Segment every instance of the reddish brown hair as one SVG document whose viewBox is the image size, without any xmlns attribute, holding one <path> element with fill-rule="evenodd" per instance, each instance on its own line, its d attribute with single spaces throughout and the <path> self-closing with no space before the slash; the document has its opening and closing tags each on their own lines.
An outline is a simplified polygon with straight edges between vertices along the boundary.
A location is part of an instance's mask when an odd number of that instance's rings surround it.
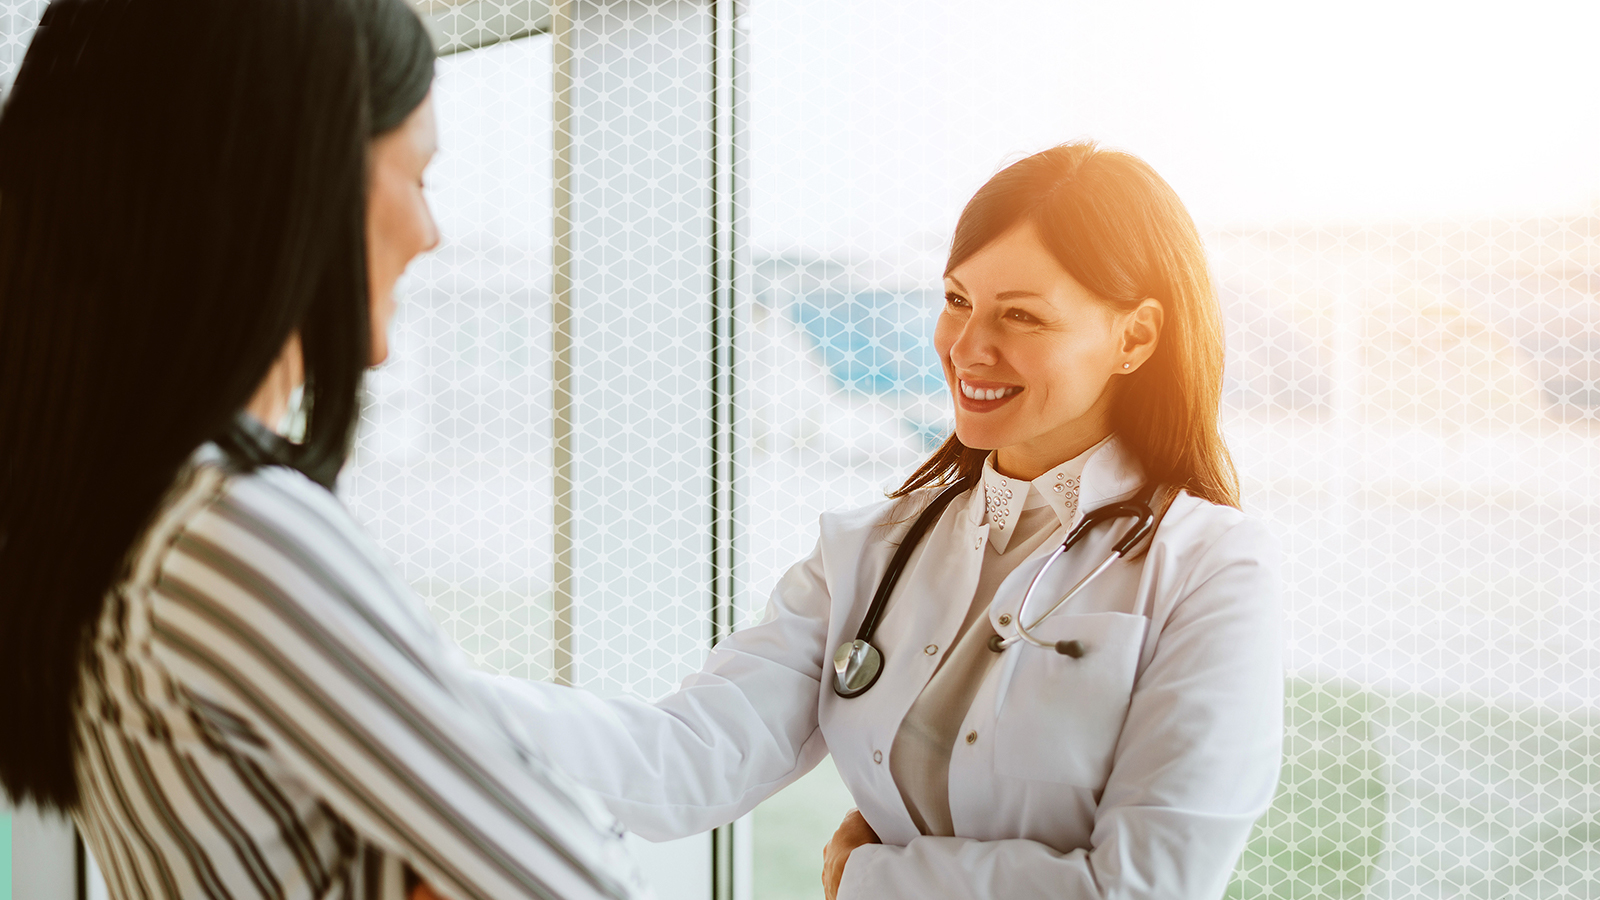
<svg viewBox="0 0 1600 900">
<path fill-rule="evenodd" d="M 1081 284 L 1113 307 L 1131 308 L 1147 297 L 1162 303 L 1165 320 L 1156 351 L 1144 365 L 1121 379 L 1111 412 L 1113 430 L 1154 482 L 1175 486 L 1214 503 L 1239 506 L 1239 479 L 1218 427 L 1224 356 L 1221 315 L 1198 230 L 1175 192 L 1147 163 L 1130 154 L 1100 149 L 1092 142 L 1072 142 L 1030 156 L 997 173 L 969 201 L 956 224 L 946 274 L 1008 231 L 1027 222 L 1033 225 L 1047 250 Z M 899 497 L 923 486 L 976 481 L 988 451 L 966 448 L 954 433 L 892 496 Z"/>
</svg>

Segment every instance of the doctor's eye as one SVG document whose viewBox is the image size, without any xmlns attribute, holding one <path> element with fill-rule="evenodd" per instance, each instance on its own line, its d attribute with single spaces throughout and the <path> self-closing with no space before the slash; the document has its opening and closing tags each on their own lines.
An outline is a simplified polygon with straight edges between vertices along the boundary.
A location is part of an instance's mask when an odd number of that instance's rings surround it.
<svg viewBox="0 0 1600 900">
<path fill-rule="evenodd" d="M 1007 312 L 1006 317 L 1015 321 L 1027 324 L 1037 324 L 1040 320 L 1031 314 L 1021 309 L 1014 309 Z"/>
<path fill-rule="evenodd" d="M 969 307 L 969 303 L 965 298 L 953 293 L 947 293 L 945 296 L 946 306 L 953 308 L 964 309 Z"/>
</svg>

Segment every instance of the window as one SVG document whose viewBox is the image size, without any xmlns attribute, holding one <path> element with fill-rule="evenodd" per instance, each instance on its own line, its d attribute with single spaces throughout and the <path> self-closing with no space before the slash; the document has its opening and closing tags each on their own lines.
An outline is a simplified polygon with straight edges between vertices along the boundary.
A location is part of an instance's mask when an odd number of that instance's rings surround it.
<svg viewBox="0 0 1600 900">
<path fill-rule="evenodd" d="M 659 697 L 700 663 L 714 633 L 759 612 L 779 574 L 811 549 L 819 511 L 868 503 L 901 480 L 949 430 L 949 406 L 929 340 L 948 237 L 964 200 L 1005 161 L 1085 135 L 1144 156 L 1177 188 L 1204 232 L 1229 331 L 1224 425 L 1244 482 L 1246 511 L 1272 523 L 1285 548 L 1289 672 L 1283 783 L 1240 862 L 1229 897 L 1585 897 L 1600 893 L 1600 707 L 1600 536 L 1600 108 L 1591 93 L 1596 8 L 1540 1 L 1497 12 L 1362 0 L 1333 9 L 1276 5 L 852 2 L 560 3 L 425 1 L 447 49 L 435 87 L 443 149 L 429 178 L 446 243 L 405 279 L 390 363 L 374 375 L 366 426 L 341 492 L 469 655 L 492 671 L 568 680 L 601 693 Z M 826 762 L 730 833 L 642 850 L 662 897 L 817 898 L 817 854 L 851 801 Z M 41 1 L 0 2 L 0 84 L 13 72 Z"/>
</svg>

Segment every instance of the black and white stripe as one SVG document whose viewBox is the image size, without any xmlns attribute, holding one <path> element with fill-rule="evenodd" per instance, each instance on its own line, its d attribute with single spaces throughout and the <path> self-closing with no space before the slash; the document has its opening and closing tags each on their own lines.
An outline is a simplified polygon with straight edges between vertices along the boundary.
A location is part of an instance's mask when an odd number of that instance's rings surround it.
<svg viewBox="0 0 1600 900">
<path fill-rule="evenodd" d="M 118 900 L 300 898 L 396 899 L 404 897 L 407 865 L 445 895 L 460 898 L 627 898 L 647 896 L 613 819 L 598 801 L 554 770 L 499 709 L 497 701 L 332 496 L 294 471 L 268 467 L 247 475 L 233 474 L 209 447 L 176 488 L 131 560 L 129 574 L 108 599 L 85 669 L 79 724 L 80 827 Z"/>
</svg>

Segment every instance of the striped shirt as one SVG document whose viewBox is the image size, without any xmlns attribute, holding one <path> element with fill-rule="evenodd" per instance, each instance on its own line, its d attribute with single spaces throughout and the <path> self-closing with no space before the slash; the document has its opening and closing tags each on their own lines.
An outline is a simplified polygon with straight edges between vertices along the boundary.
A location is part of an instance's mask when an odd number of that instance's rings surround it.
<svg viewBox="0 0 1600 900">
<path fill-rule="evenodd" d="M 296 471 L 270 465 L 242 475 L 210 444 L 198 453 L 130 557 L 125 577 L 109 594 L 84 666 L 77 736 L 78 824 L 115 898 L 318 898 L 401 900 L 413 873 L 451 898 L 631 898 L 648 896 L 614 819 L 595 798 L 554 770 L 536 745 L 501 709 L 485 677 L 473 671 L 332 495 Z"/>
</svg>

